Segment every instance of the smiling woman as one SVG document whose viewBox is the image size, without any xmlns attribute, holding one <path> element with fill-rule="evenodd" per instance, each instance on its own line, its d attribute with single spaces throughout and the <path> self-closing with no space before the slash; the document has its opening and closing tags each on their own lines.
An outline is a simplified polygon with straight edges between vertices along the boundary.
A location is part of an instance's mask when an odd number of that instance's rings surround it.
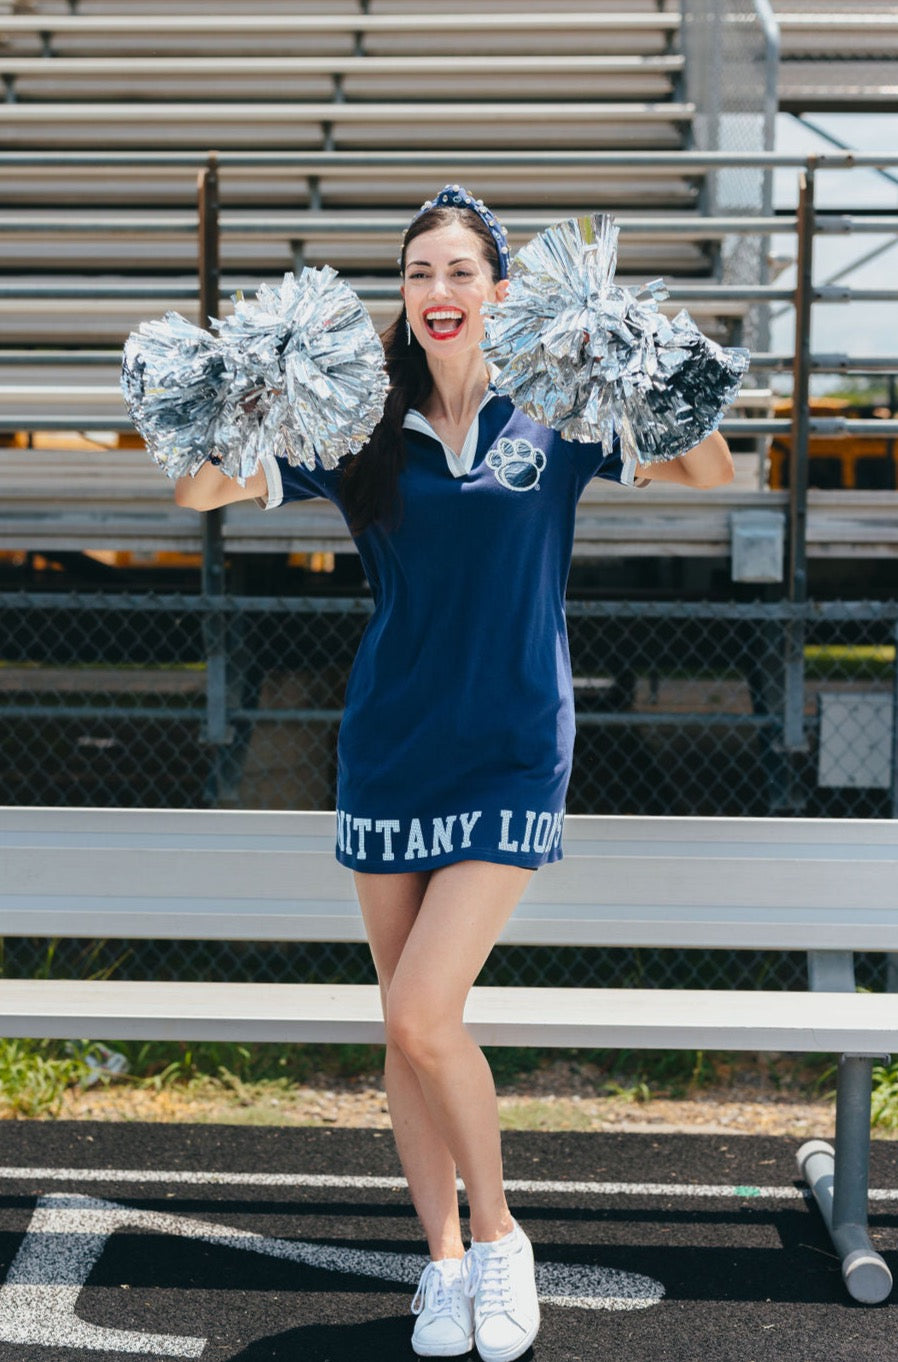
<svg viewBox="0 0 898 1362">
<path fill-rule="evenodd" d="M 561 857 L 565 801 L 574 750 L 574 706 L 564 607 L 578 499 L 594 476 L 630 485 L 650 476 L 711 487 L 731 478 L 732 460 L 719 434 L 674 460 L 645 469 L 614 447 L 566 440 L 520 411 L 494 388 L 483 350 L 483 304 L 501 302 L 508 287 L 508 249 L 504 231 L 488 209 L 460 186 L 446 186 L 410 222 L 400 256 L 402 311 L 383 339 L 390 389 L 382 419 L 365 447 L 337 470 L 297 468 L 268 453 L 243 489 L 209 465 L 177 484 L 177 500 L 200 508 L 255 496 L 268 507 L 322 495 L 339 506 L 352 530 L 376 604 L 350 677 L 338 743 L 337 858 L 352 870 L 381 989 L 387 1036 L 386 1084 L 395 1138 L 432 1257 L 414 1300 L 413 1350 L 421 1356 L 460 1356 L 476 1345 L 483 1362 L 512 1362 L 528 1349 L 539 1327 L 532 1249 L 505 1199 L 495 1088 L 487 1062 L 462 1023 L 466 996 L 534 870 Z M 456 1185 L 460 1173 L 470 1205 L 471 1247 L 464 1250 Z"/>
<path fill-rule="evenodd" d="M 416 257 L 426 252 L 427 257 L 407 262 L 402 290 L 408 322 L 417 340 L 432 357 L 445 358 L 447 352 L 443 346 L 428 352 L 428 341 L 442 342 L 459 339 L 466 327 L 472 327 L 475 335 L 483 339 L 483 321 L 480 315 L 481 305 L 497 291 L 482 257 L 456 254 L 466 248 L 470 249 L 468 228 L 458 225 L 436 228 L 427 233 L 414 252 Z"/>
</svg>

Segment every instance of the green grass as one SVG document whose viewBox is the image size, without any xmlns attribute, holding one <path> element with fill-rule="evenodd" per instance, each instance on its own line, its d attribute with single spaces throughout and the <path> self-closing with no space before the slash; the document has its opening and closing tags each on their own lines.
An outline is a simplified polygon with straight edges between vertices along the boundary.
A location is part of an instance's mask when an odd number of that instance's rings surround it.
<svg viewBox="0 0 898 1362">
<path fill-rule="evenodd" d="M 875 1067 L 873 1074 L 873 1097 L 871 1123 L 873 1127 L 877 1127 L 889 1131 L 898 1130 L 898 1060 L 889 1065 Z"/>
<path fill-rule="evenodd" d="M 216 1087 L 239 1095 L 254 1111 L 260 1104 L 259 1091 L 289 1101 L 291 1091 L 300 1086 L 356 1079 L 381 1080 L 384 1048 L 373 1045 L 293 1045 L 162 1042 L 108 1042 L 110 1048 L 125 1055 L 129 1072 L 120 1078 L 98 1077 L 94 1065 L 102 1059 L 102 1047 L 86 1042 L 75 1045 L 56 1041 L 0 1039 L 0 1117 L 22 1118 L 58 1115 L 67 1088 L 114 1081 L 157 1090 L 177 1088 L 185 1093 Z M 498 1088 L 526 1095 L 530 1080 L 561 1057 L 583 1075 L 585 1085 L 597 1096 L 611 1096 L 638 1103 L 660 1097 L 681 1099 L 747 1079 L 807 1099 L 832 1096 L 833 1057 L 735 1056 L 726 1052 L 570 1050 L 488 1047 L 487 1054 Z M 884 1132 L 898 1130 L 898 1061 L 875 1068 L 871 1124 Z M 268 1102 L 271 1121 L 277 1122 L 277 1103 Z M 50 974 L 54 957 L 49 950 L 43 971 Z"/>
<path fill-rule="evenodd" d="M 217 1088 L 239 1095 L 249 1110 L 271 1105 L 270 1121 L 278 1122 L 276 1097 L 288 1103 L 292 1090 L 305 1084 L 367 1078 L 379 1083 L 383 1059 L 383 1047 L 355 1045 L 300 1045 L 292 1046 L 110 1041 L 110 1048 L 126 1055 L 130 1072 L 120 1078 L 100 1078 L 99 1082 L 122 1082 L 141 1088 L 204 1092 Z M 597 1096 L 609 1096 L 636 1103 L 660 1097 L 682 1099 L 745 1077 L 745 1059 L 720 1051 L 604 1051 L 492 1047 L 486 1050 L 499 1090 L 515 1090 L 526 1097 L 529 1079 L 561 1057 L 582 1071 L 585 1082 Z M 100 1047 L 74 1046 L 43 1040 L 0 1040 L 0 1117 L 56 1116 L 67 1088 L 98 1082 L 88 1059 L 100 1057 Z M 807 1058 L 759 1056 L 747 1060 L 759 1082 L 807 1099 L 829 1095 L 834 1071 L 831 1057 Z M 898 1129 L 898 1063 L 874 1071 L 873 1124 L 884 1131 Z"/>
<path fill-rule="evenodd" d="M 852 646 L 830 645 L 808 645 L 804 650 L 806 678 L 810 680 L 854 681 L 858 680 L 890 682 L 895 664 L 895 647 L 890 645 Z"/>
<path fill-rule="evenodd" d="M 112 1078 L 97 1073 L 89 1061 L 102 1059 L 101 1047 L 86 1042 L 74 1046 L 53 1040 L 0 1040 L 0 1117 L 33 1117 L 57 1115 L 67 1088 L 95 1083 L 120 1082 L 157 1090 L 211 1082 L 238 1093 L 251 1087 L 269 1087 L 285 1094 L 295 1087 L 323 1078 L 337 1081 L 381 1073 L 383 1065 L 383 1047 L 361 1045 L 296 1045 L 282 1049 L 274 1045 L 200 1044 L 173 1042 L 108 1042 L 110 1049 L 124 1055 L 128 1062 L 128 1073 Z"/>
<path fill-rule="evenodd" d="M 21 1039 L 0 1040 L 0 1115 L 25 1118 L 57 1114 L 66 1091 L 70 1086 L 87 1081 L 90 1073 L 85 1049 L 66 1054 L 56 1042 Z"/>
</svg>

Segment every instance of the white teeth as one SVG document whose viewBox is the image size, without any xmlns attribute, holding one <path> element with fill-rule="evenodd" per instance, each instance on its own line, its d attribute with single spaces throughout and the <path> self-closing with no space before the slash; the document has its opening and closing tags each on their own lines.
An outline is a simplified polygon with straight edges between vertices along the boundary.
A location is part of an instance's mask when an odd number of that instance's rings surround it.
<svg viewBox="0 0 898 1362">
<path fill-rule="evenodd" d="M 457 311 L 449 310 L 428 311 L 425 315 L 428 321 L 441 320 L 462 320 L 463 314 Z"/>
</svg>

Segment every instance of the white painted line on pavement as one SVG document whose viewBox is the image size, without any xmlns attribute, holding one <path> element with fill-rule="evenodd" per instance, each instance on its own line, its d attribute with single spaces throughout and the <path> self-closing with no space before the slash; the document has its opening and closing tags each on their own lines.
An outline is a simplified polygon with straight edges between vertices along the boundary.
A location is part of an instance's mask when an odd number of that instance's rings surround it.
<svg viewBox="0 0 898 1362">
<path fill-rule="evenodd" d="M 75 1314 L 79 1295 L 109 1239 L 116 1231 L 136 1228 L 260 1254 L 324 1270 L 376 1278 L 414 1287 L 428 1261 L 425 1256 L 273 1238 L 251 1231 L 179 1215 L 150 1211 L 96 1198 L 66 1194 L 52 1194 L 39 1198 L 31 1222 L 0 1292 L 0 1342 L 189 1359 L 200 1358 L 208 1340 L 192 1336 L 148 1334 L 136 1330 L 112 1329 L 85 1322 Z M 649 1308 L 664 1298 L 664 1286 L 647 1276 L 580 1264 L 538 1263 L 535 1275 L 540 1298 L 544 1303 L 594 1310 L 626 1311 Z"/>
<path fill-rule="evenodd" d="M 113 1185 L 124 1185 L 136 1183 L 205 1186 L 301 1187 L 365 1190 L 405 1190 L 408 1184 L 402 1176 L 389 1177 L 360 1175 L 240 1172 L 177 1170 L 93 1168 L 57 1168 L 8 1166 L 0 1168 L 0 1180 L 31 1181 L 98 1182 Z M 796 1186 L 757 1186 L 746 1184 L 641 1183 L 637 1182 L 508 1179 L 505 1183 L 506 1190 L 518 1193 L 722 1199 L 741 1198 L 780 1200 L 808 1199 L 809 1190 Z M 869 1189 L 870 1200 L 898 1201 L 898 1189 Z"/>
</svg>

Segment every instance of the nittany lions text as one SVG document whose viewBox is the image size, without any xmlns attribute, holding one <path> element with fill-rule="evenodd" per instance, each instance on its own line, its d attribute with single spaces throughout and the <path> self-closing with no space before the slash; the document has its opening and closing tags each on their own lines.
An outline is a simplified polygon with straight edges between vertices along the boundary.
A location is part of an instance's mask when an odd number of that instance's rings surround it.
<svg viewBox="0 0 898 1362">
<path fill-rule="evenodd" d="M 560 845 L 564 818 L 563 812 L 504 809 L 488 820 L 493 826 L 485 826 L 483 810 L 464 811 L 440 817 L 403 819 L 362 817 L 337 809 L 337 843 L 340 851 L 359 862 L 371 857 L 386 862 L 411 862 L 474 847 L 508 853 L 543 853 L 551 847 Z"/>
</svg>

